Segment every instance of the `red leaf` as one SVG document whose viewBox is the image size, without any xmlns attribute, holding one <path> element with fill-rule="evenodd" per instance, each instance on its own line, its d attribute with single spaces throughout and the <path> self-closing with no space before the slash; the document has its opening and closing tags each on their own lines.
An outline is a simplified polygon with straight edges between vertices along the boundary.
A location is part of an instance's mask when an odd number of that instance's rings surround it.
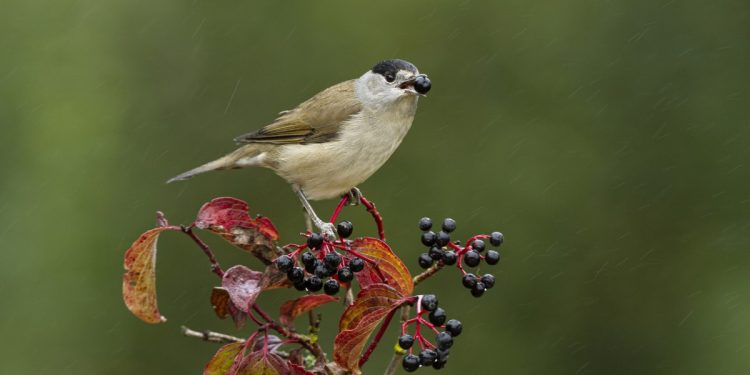
<svg viewBox="0 0 750 375">
<path fill-rule="evenodd" d="M 222 197 L 214 199 L 203 205 L 199 211 L 195 224 L 199 229 L 207 229 L 212 226 L 223 227 L 225 231 L 230 231 L 236 227 L 256 229 L 261 234 L 270 240 L 278 240 L 279 236 L 278 232 L 270 220 L 264 217 L 259 217 L 254 219 L 249 216 L 249 207 L 246 202 L 235 198 L 227 197 Z"/>
<path fill-rule="evenodd" d="M 197 228 L 208 230 L 220 235 L 233 245 L 252 253 L 267 264 L 279 255 L 273 242 L 279 239 L 278 232 L 270 220 L 264 217 L 251 218 L 248 212 L 249 207 L 244 201 L 229 197 L 221 197 L 212 200 L 201 207 L 194 223 Z"/>
<path fill-rule="evenodd" d="M 246 321 L 247 315 L 238 309 L 231 301 L 228 291 L 221 287 L 214 287 L 211 296 L 211 304 L 216 314 L 220 319 L 224 319 L 228 316 L 231 316 L 237 328 L 243 327 Z"/>
<path fill-rule="evenodd" d="M 289 362 L 287 363 L 291 371 L 292 369 L 291 374 L 298 375 L 314 375 L 313 373 L 308 371 L 302 366 L 294 363 Z"/>
<path fill-rule="evenodd" d="M 124 260 L 125 272 L 123 276 L 123 298 L 127 307 L 135 316 L 148 323 L 157 323 L 167 321 L 160 313 L 157 306 L 156 283 L 155 269 L 156 265 L 157 240 L 160 233 L 168 228 L 159 227 L 145 232 L 131 246 L 125 253 Z"/>
<path fill-rule="evenodd" d="M 260 350 L 251 353 L 238 364 L 228 372 L 231 375 L 235 374 L 240 375 L 285 375 L 290 374 L 291 371 L 287 364 L 288 362 L 275 353 L 268 351 Z"/>
<path fill-rule="evenodd" d="M 282 324 L 288 325 L 292 325 L 295 318 L 302 314 L 327 303 L 338 300 L 339 298 L 323 294 L 317 295 L 307 295 L 284 303 L 280 309 L 280 320 Z"/>
<path fill-rule="evenodd" d="M 243 348 L 245 344 L 241 342 L 235 342 L 222 346 L 214 355 L 209 362 L 205 365 L 203 373 L 205 375 L 222 375 L 227 374 L 234 363 L 235 359 Z"/>
<path fill-rule="evenodd" d="M 400 291 L 385 284 L 373 284 L 360 291 L 353 304 L 344 311 L 339 324 L 339 333 L 334 340 L 334 360 L 340 365 L 359 374 L 359 361 L 360 355 L 369 337 L 383 319 L 392 311 L 404 303 L 407 298 Z"/>
<path fill-rule="evenodd" d="M 250 308 L 254 303 L 260 293 L 263 291 L 262 280 L 263 273 L 251 270 L 243 265 L 236 265 L 226 271 L 222 280 L 222 287 L 226 289 L 233 304 L 241 310 L 248 313 Z"/>
<path fill-rule="evenodd" d="M 363 255 L 372 260 L 377 264 L 377 268 L 368 263 L 363 271 L 354 274 L 362 289 L 370 285 L 382 283 L 390 286 L 396 289 L 403 295 L 411 295 L 414 286 L 411 274 L 399 257 L 395 255 L 386 243 L 376 238 L 365 237 L 356 239 L 351 246 L 353 250 Z"/>
</svg>

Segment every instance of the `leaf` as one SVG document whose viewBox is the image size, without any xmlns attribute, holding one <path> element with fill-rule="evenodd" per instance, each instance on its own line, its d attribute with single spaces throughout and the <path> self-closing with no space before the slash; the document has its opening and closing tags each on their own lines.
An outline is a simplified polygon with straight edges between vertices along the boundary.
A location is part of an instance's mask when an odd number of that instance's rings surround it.
<svg viewBox="0 0 750 375">
<path fill-rule="evenodd" d="M 228 292 L 225 288 L 219 287 L 214 287 L 211 296 L 211 304 L 216 314 L 220 319 L 224 319 L 228 316 L 231 316 L 234 323 L 237 328 L 243 327 L 246 321 L 247 315 L 240 310 L 232 303 Z"/>
<path fill-rule="evenodd" d="M 400 291 L 385 284 L 371 284 L 366 288 L 362 289 L 355 300 L 344 312 L 339 323 L 339 333 L 334 340 L 334 361 L 345 368 L 358 373 L 360 355 L 371 334 L 382 320 L 392 311 L 402 305 L 408 299 Z"/>
<path fill-rule="evenodd" d="M 128 309 L 138 318 L 148 323 L 161 323 L 167 321 L 159 312 L 157 304 L 155 268 L 156 264 L 157 242 L 160 233 L 169 228 L 159 227 L 150 230 L 142 234 L 124 254 L 123 299 Z"/>
<path fill-rule="evenodd" d="M 229 374 L 246 375 L 286 375 L 290 373 L 290 369 L 287 364 L 287 361 L 282 358 L 278 355 L 269 351 L 260 350 L 251 353 L 240 362 L 236 367 L 237 368 L 230 369 Z"/>
<path fill-rule="evenodd" d="M 372 265 L 367 263 L 364 270 L 354 274 L 363 290 L 370 285 L 381 283 L 389 285 L 396 289 L 403 295 L 411 295 L 414 287 L 412 277 L 408 269 L 398 256 L 394 254 L 388 245 L 384 242 L 375 238 L 366 237 L 357 239 L 351 244 L 352 249 L 374 261 L 377 265 L 377 269 Z"/>
<path fill-rule="evenodd" d="M 264 217 L 251 218 L 248 212 L 249 208 L 246 202 L 235 198 L 227 197 L 220 197 L 212 200 L 201 207 L 193 224 L 197 227 L 218 234 L 233 245 L 251 253 L 268 264 L 279 255 L 274 242 L 280 238 L 277 230 L 269 219 Z"/>
<path fill-rule="evenodd" d="M 288 325 L 292 325 L 295 318 L 302 314 L 320 306 L 324 304 L 338 300 L 339 298 L 323 294 L 317 295 L 307 295 L 284 303 L 280 309 L 280 320 L 282 324 Z"/>
<path fill-rule="evenodd" d="M 245 344 L 241 342 L 235 342 L 222 346 L 214 355 L 209 362 L 205 365 L 203 373 L 205 375 L 222 375 L 227 374 L 234 363 L 235 359 L 242 349 Z"/>
<path fill-rule="evenodd" d="M 254 303 L 258 296 L 263 290 L 262 281 L 263 273 L 251 270 L 243 265 L 236 265 L 226 271 L 222 280 L 222 287 L 227 290 L 232 303 L 241 310 L 248 313 L 250 308 Z"/>
</svg>

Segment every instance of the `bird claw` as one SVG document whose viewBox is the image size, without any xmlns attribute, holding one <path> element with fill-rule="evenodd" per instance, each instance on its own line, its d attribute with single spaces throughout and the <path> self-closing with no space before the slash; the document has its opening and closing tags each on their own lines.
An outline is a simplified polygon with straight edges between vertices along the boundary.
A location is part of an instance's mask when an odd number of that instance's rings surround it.
<svg viewBox="0 0 750 375">
<path fill-rule="evenodd" d="M 335 226 L 331 223 L 321 223 L 317 225 L 320 230 L 323 237 L 330 240 L 334 240 L 336 239 L 336 235 Z"/>
</svg>

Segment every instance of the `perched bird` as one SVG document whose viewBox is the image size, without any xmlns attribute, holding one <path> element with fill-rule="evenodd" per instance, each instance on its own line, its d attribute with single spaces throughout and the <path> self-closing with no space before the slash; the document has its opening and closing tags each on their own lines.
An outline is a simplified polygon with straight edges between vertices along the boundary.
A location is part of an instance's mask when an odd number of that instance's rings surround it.
<svg viewBox="0 0 750 375">
<path fill-rule="evenodd" d="M 411 126 L 417 107 L 418 97 L 427 93 L 432 85 L 426 74 L 420 74 L 415 65 L 403 60 L 394 59 L 380 62 L 360 77 L 331 86 L 291 110 L 281 112 L 275 121 L 254 132 L 239 136 L 234 140 L 241 146 L 229 154 L 172 178 L 168 182 L 183 180 L 208 171 L 249 167 L 264 167 L 272 170 L 291 184 L 310 217 L 323 234 L 330 237 L 334 237 L 334 225 L 321 220 L 307 201 L 331 198 L 349 193 L 358 194 L 356 186 L 363 182 L 382 166 L 399 145 Z"/>
</svg>

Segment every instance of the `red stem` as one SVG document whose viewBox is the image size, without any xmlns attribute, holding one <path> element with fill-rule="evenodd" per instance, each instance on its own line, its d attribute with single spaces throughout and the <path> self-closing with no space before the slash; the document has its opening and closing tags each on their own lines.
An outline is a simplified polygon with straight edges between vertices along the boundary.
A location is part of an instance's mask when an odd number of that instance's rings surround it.
<svg viewBox="0 0 750 375">
<path fill-rule="evenodd" d="M 359 361 L 359 367 L 363 366 L 367 361 L 372 353 L 375 349 L 379 343 L 388 327 L 397 309 L 395 308 L 389 312 L 380 328 L 375 337 L 361 357 Z"/>
<path fill-rule="evenodd" d="M 376 223 L 378 230 L 380 240 L 385 242 L 386 238 L 385 237 L 383 221 L 382 217 L 379 212 L 376 208 L 374 204 L 368 200 L 362 195 L 360 195 L 360 202 L 366 207 L 368 212 L 372 215 Z"/>
<path fill-rule="evenodd" d="M 342 198 L 331 217 L 329 221 L 331 223 L 335 222 L 338 216 L 343 208 L 349 201 L 349 195 L 347 194 L 342 197 Z"/>
</svg>

